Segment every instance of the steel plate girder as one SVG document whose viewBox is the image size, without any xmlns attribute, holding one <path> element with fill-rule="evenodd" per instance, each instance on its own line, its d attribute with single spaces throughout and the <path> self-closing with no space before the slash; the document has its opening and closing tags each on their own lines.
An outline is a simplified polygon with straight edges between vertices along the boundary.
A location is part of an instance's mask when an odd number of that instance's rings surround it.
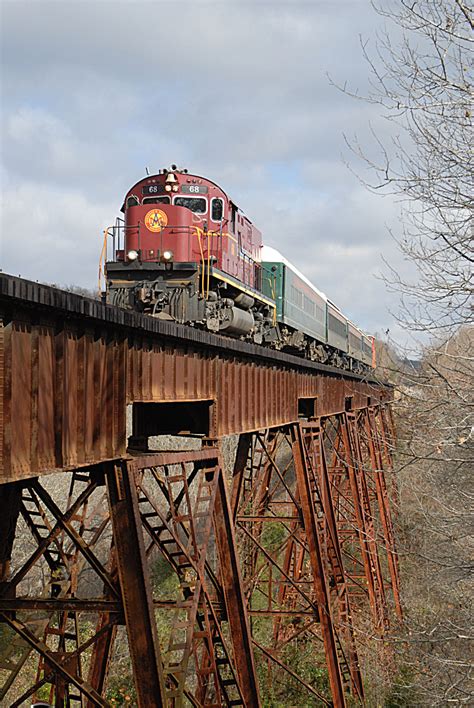
<svg viewBox="0 0 474 708">
<path fill-rule="evenodd" d="M 311 399 L 319 417 L 344 411 L 349 401 L 353 410 L 391 398 L 391 389 L 376 381 L 370 381 L 283 353 L 170 323 L 164 323 L 89 301 L 74 295 L 0 275 L 0 484 L 64 469 L 71 469 L 122 457 L 126 449 L 126 410 L 129 403 L 183 403 L 190 407 L 200 402 L 209 402 L 208 435 L 214 437 L 281 426 L 298 421 L 300 400 Z M 388 438 L 389 430 L 385 423 L 384 433 Z"/>
</svg>

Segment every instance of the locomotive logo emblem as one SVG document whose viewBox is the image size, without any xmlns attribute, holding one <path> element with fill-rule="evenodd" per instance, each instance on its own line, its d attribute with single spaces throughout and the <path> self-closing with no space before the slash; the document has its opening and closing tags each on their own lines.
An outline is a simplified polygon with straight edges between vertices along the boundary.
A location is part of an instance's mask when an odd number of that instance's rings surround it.
<svg viewBox="0 0 474 708">
<path fill-rule="evenodd" d="M 151 209 L 146 215 L 144 221 L 146 226 L 150 231 L 155 232 L 159 232 L 166 226 L 168 222 L 168 218 L 165 212 L 159 209 Z"/>
</svg>

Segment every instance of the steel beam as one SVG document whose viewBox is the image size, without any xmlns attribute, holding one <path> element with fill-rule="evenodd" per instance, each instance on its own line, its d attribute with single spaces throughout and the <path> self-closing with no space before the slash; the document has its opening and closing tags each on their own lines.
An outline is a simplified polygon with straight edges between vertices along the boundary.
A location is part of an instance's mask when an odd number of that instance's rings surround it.
<svg viewBox="0 0 474 708">
<path fill-rule="evenodd" d="M 340 642 L 338 643 L 339 655 L 339 663 L 343 680 L 350 683 L 350 688 L 354 696 L 363 703 L 364 692 L 353 623 L 353 617 L 338 531 L 333 498 L 326 461 L 326 456 L 322 438 L 323 433 L 321 419 L 309 422 L 301 422 L 300 427 L 304 448 L 307 470 L 319 527 L 323 533 L 323 541 L 322 545 L 324 561 L 327 567 L 326 574 L 331 579 L 328 588 L 330 599 L 339 633 L 345 638 L 345 654 Z M 349 676 L 344 674 L 344 667 L 348 666 Z"/>
<path fill-rule="evenodd" d="M 344 690 L 340 670 L 328 591 L 326 584 L 320 542 L 313 498 L 304 450 L 304 445 L 300 426 L 296 426 L 293 430 L 293 450 L 297 483 L 301 505 L 307 542 L 309 547 L 309 554 L 312 567 L 312 573 L 315 593 L 320 611 L 319 616 L 324 644 L 334 705 L 338 708 L 345 706 Z"/>
<path fill-rule="evenodd" d="M 380 383 L 278 351 L 130 312 L 0 274 L 0 467 L 0 484 L 119 458 L 126 454 L 126 404 L 134 404 L 140 412 L 135 418 L 134 436 L 144 444 L 148 436 L 189 431 L 216 438 L 290 424 L 298 420 L 302 400 L 317 401 L 318 415 L 329 415 L 344 411 L 346 398 L 350 396 L 354 409 L 366 407 L 369 397 L 374 403 L 391 398 L 391 389 Z"/>
<path fill-rule="evenodd" d="M 251 445 L 246 441 L 248 460 L 242 473 L 243 462 L 239 460 L 239 474 L 234 476 L 233 498 L 242 555 L 246 558 L 244 569 L 250 617 L 273 618 L 273 645 L 265 648 L 254 635 L 253 641 L 275 665 L 288 671 L 290 676 L 305 687 L 306 681 L 282 660 L 282 653 L 295 641 L 312 643 L 317 638 L 323 643 L 334 705 L 345 706 L 345 689 L 342 678 L 342 667 L 346 665 L 334 623 L 332 602 L 329 590 L 329 568 L 322 554 L 328 543 L 325 530 L 317 516 L 323 509 L 318 512 L 317 501 L 319 482 L 310 467 L 309 454 L 303 444 L 299 424 L 283 429 L 257 433 Z M 348 663 L 353 662 L 353 680 L 358 681 L 354 695 L 363 696 L 356 656 L 351 656 Z M 277 549 L 270 544 L 267 529 L 272 529 L 280 540 Z M 261 607 L 262 598 L 267 606 Z M 255 599 L 258 609 L 252 606 Z M 298 617 L 297 624 L 291 617 Z"/>
<path fill-rule="evenodd" d="M 24 641 L 39 653 L 46 661 L 49 666 L 67 683 L 76 686 L 79 690 L 84 695 L 96 705 L 107 707 L 109 704 L 85 681 L 80 678 L 75 672 L 70 670 L 69 665 L 73 657 L 67 657 L 62 660 L 57 658 L 42 641 L 35 636 L 27 626 L 17 620 L 10 618 L 6 613 L 1 616 L 2 621 L 9 625 L 17 633 L 22 637 Z"/>
<path fill-rule="evenodd" d="M 357 429 L 354 415 L 344 413 L 339 418 L 343 447 L 344 461 L 348 475 L 357 533 L 365 574 L 365 578 L 376 629 L 379 633 L 383 633 L 387 617 L 383 582 L 370 505 L 367 498 L 366 482 L 364 474 Z"/>
<path fill-rule="evenodd" d="M 360 415 L 363 416 L 370 457 L 370 462 L 375 480 L 379 516 L 382 528 L 390 576 L 391 586 L 395 606 L 399 619 L 403 619 L 403 614 L 400 596 L 400 582 L 398 562 L 398 555 L 396 551 L 392 518 L 385 477 L 383 461 L 383 451 L 377 424 L 376 414 L 383 416 L 382 410 L 367 409 Z"/>
<path fill-rule="evenodd" d="M 226 486 L 222 472 L 220 472 L 214 514 L 214 524 L 217 546 L 221 564 L 221 579 L 234 652 L 235 665 L 240 681 L 242 696 L 247 707 L 260 706 L 260 699 L 246 604 L 244 599 L 243 588 L 236 549 L 236 545 L 230 507 L 227 497 Z"/>
<path fill-rule="evenodd" d="M 118 572 L 121 590 L 138 704 L 142 708 L 160 708 L 164 705 L 165 687 L 161 655 L 154 614 L 150 581 L 138 507 L 135 473 L 136 468 L 133 463 L 121 462 L 110 466 L 106 476 L 111 518 L 114 536 Z"/>
</svg>

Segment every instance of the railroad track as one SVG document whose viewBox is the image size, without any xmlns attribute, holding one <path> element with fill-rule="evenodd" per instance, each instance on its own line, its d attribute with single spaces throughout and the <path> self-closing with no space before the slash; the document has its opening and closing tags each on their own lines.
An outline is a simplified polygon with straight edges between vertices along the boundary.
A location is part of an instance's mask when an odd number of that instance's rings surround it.
<svg viewBox="0 0 474 708">
<path fill-rule="evenodd" d="M 359 374 L 306 359 L 290 353 L 270 349 L 263 346 L 216 334 L 167 320 L 163 320 L 108 304 L 54 287 L 42 284 L 0 272 L 0 315 L 7 315 L 10 308 L 14 308 L 16 302 L 35 310 L 52 310 L 63 312 L 65 317 L 84 318 L 102 322 L 108 326 L 138 330 L 170 339 L 201 346 L 206 349 L 210 349 L 234 353 L 240 357 L 248 357 L 254 360 L 264 361 L 339 377 L 349 380 L 360 381 L 379 386 L 389 385 L 379 380 L 372 374 Z"/>
</svg>

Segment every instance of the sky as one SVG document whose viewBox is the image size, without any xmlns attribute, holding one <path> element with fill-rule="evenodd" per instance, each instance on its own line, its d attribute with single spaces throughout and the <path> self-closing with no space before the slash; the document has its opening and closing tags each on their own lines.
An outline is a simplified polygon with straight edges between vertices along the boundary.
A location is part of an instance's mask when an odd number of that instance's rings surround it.
<svg viewBox="0 0 474 708">
<path fill-rule="evenodd" d="M 375 148 L 371 130 L 388 139 L 390 128 L 375 106 L 352 98 L 334 86 L 334 82 L 364 93 L 371 77 L 360 46 L 361 39 L 372 47 L 383 23 L 368 0 L 259 1 L 209 0 L 88 1 L 0 0 L 1 67 L 1 177 L 2 185 L 0 267 L 3 271 L 41 282 L 96 288 L 103 229 L 114 222 L 127 189 L 146 174 L 175 163 L 218 182 L 263 233 L 265 243 L 277 248 L 369 334 L 389 331 L 396 340 L 404 337 L 393 314 L 398 310 L 398 294 L 389 292 L 380 277 L 385 268 L 382 257 L 403 274 L 409 266 L 402 261 L 390 232 L 400 234 L 399 206 L 393 197 L 371 194 L 359 180 L 371 177 L 349 152 L 344 136 L 357 138 L 369 153 Z"/>
</svg>

